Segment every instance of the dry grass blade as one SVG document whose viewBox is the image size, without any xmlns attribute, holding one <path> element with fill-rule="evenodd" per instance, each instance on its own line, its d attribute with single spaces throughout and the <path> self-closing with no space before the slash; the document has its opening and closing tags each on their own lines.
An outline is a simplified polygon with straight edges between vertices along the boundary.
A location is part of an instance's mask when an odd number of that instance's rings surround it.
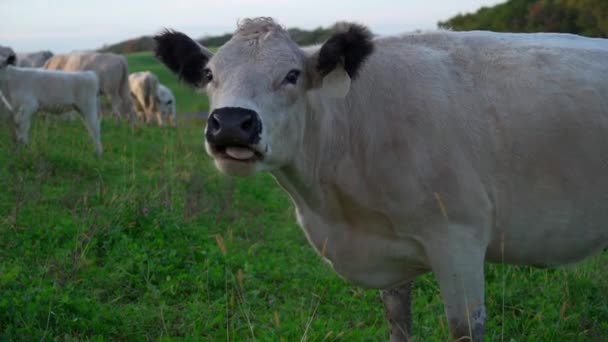
<svg viewBox="0 0 608 342">
<path fill-rule="evenodd" d="M 275 311 L 274 314 L 274 322 L 277 328 L 278 327 L 280 326 L 280 318 L 278 312 Z"/>
<path fill-rule="evenodd" d="M 310 329 L 310 327 L 315 316 L 318 308 L 320 304 L 320 299 L 317 295 L 314 296 L 319 298 L 316 305 L 307 322 L 305 330 L 303 335 L 300 342 L 307 341 L 308 335 L 308 333 Z"/>
<path fill-rule="evenodd" d="M 217 234 L 215 236 L 216 242 L 221 251 L 224 256 L 226 256 L 227 252 L 226 244 L 225 243 L 224 239 L 221 235 Z"/>
<path fill-rule="evenodd" d="M 438 192 L 434 192 L 435 197 L 437 201 L 443 216 L 446 218 L 448 217 L 446 208 L 443 201 L 442 200 L 440 195 Z"/>
<path fill-rule="evenodd" d="M 237 280 L 240 287 L 243 288 L 244 276 L 243 270 L 241 269 L 240 268 L 237 272 Z"/>
<path fill-rule="evenodd" d="M 321 253 L 320 253 L 322 257 L 325 257 L 326 255 L 327 248 L 328 238 L 326 238 L 323 243 Z"/>
</svg>

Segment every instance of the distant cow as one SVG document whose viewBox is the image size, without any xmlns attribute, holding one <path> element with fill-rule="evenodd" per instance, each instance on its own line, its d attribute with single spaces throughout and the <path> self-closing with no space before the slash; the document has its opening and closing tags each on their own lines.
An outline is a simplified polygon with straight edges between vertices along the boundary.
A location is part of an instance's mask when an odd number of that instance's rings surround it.
<svg viewBox="0 0 608 342">
<path fill-rule="evenodd" d="M 29 53 L 17 53 L 17 66 L 21 67 L 25 67 L 38 68 L 43 66 L 47 60 L 53 56 L 53 52 L 47 50 L 45 51 L 41 51 Z"/>
<path fill-rule="evenodd" d="M 159 126 L 162 126 L 162 121 L 161 114 L 159 110 L 158 95 L 158 90 L 159 82 L 157 77 L 152 73 L 148 71 L 143 71 L 141 72 L 136 72 L 129 75 L 129 84 L 131 91 L 131 96 L 135 105 L 137 115 L 147 123 L 150 123 L 155 120 Z"/>
<path fill-rule="evenodd" d="M 56 55 L 52 57 L 44 64 L 44 68 L 53 70 L 76 71 L 88 70 L 93 71 L 98 75 L 100 83 L 100 90 L 103 95 L 109 97 L 114 115 L 118 117 L 127 117 L 133 122 L 136 120 L 130 95 L 127 63 L 125 57 L 112 53 L 76 53 L 72 54 L 66 54 Z"/>
<path fill-rule="evenodd" d="M 230 40 L 215 55 L 180 32 L 166 31 L 157 36 L 157 56 L 185 82 L 207 91 L 211 104 L 205 134 L 207 151 L 223 173 L 243 176 L 269 170 L 295 203 L 297 218 L 311 244 L 342 276 L 358 285 L 381 289 L 391 328 L 391 340 L 406 340 L 410 327 L 410 283 L 420 274 L 431 271 L 435 274 L 443 297 L 450 328 L 455 337 L 482 341 L 485 321 L 484 288 L 484 261 L 549 267 L 577 261 L 608 247 L 608 41 L 563 34 L 514 34 L 443 31 L 373 39 L 367 28 L 354 24 L 335 34 L 320 46 L 304 49 L 296 46 L 285 29 L 266 18 L 243 20 Z"/>
<path fill-rule="evenodd" d="M 33 114 L 40 110 L 60 114 L 73 109 L 79 112 L 94 142 L 97 155 L 102 155 L 102 145 L 100 139 L 100 119 L 98 111 L 98 105 L 99 81 L 97 76 L 93 71 L 76 72 L 54 71 L 41 69 L 16 67 L 12 65 L 16 57 L 14 53 L 5 57 L 0 50 L 0 97 L 2 97 L 2 104 L 0 110 L 9 116 L 9 120 L 14 124 L 14 136 L 17 142 L 25 144 L 29 143 L 29 131 Z"/>
<path fill-rule="evenodd" d="M 17 61 L 16 55 L 13 49 L 9 47 L 0 45 L 0 59 L 11 65 L 16 65 Z"/>
<path fill-rule="evenodd" d="M 170 89 L 162 84 L 158 84 L 158 94 L 159 110 L 163 119 L 171 126 L 176 126 L 176 103 L 174 95 Z"/>
</svg>

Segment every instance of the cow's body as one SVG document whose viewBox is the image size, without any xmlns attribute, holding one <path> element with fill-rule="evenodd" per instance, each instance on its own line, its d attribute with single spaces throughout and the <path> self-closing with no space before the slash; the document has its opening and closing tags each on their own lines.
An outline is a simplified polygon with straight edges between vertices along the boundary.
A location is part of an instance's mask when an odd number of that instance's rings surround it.
<svg viewBox="0 0 608 342">
<path fill-rule="evenodd" d="M 135 120 L 135 115 L 131 99 L 128 78 L 128 69 L 126 59 L 122 56 L 110 53 L 74 53 L 72 54 L 66 54 L 56 55 L 52 57 L 44 64 L 44 68 L 53 70 L 76 71 L 88 70 L 93 71 L 98 75 L 100 83 L 100 90 L 103 95 L 109 97 L 114 115 L 118 117 L 128 117 L 131 121 Z"/>
<path fill-rule="evenodd" d="M 301 152 L 294 158 L 296 177 L 282 170 L 273 173 L 292 196 L 297 207 L 299 220 L 313 244 L 320 250 L 328 238 L 325 255 L 343 276 L 364 286 L 387 288 L 408 280 L 408 275 L 429 266 L 428 249 L 441 249 L 439 245 L 427 245 L 433 232 L 432 223 L 444 222 L 471 226 L 470 234 L 487 247 L 487 259 L 497 262 L 551 266 L 576 261 L 608 245 L 608 53 L 608 41 L 553 34 L 519 35 L 441 32 L 375 40 L 376 52 L 370 56 L 346 98 L 338 101 L 313 93 L 309 95 L 310 118 Z M 307 185 L 304 192 L 293 185 L 302 182 Z M 440 201 L 447 211 L 447 221 L 443 217 Z"/>
<path fill-rule="evenodd" d="M 56 71 L 8 66 L 0 70 L 0 90 L 6 100 L 3 110 L 14 124 L 15 136 L 17 142 L 25 144 L 29 143 L 29 130 L 34 113 L 38 111 L 60 114 L 70 110 L 75 110 L 79 112 L 95 145 L 96 153 L 101 156 L 102 146 L 100 139 L 100 120 L 98 108 L 99 79 L 93 71 L 75 72 Z"/>
<path fill-rule="evenodd" d="M 40 68 L 44 65 L 47 60 L 53 56 L 53 53 L 50 51 L 37 51 L 39 52 L 25 53 L 21 53 L 17 54 L 17 66 L 22 67 Z"/>
<path fill-rule="evenodd" d="M 159 126 L 162 126 L 162 119 L 158 101 L 158 92 L 159 82 L 157 77 L 152 73 L 148 71 L 143 71 L 141 72 L 136 72 L 129 75 L 129 84 L 131 91 L 131 96 L 135 105 L 138 117 L 148 123 L 156 121 Z"/>
<path fill-rule="evenodd" d="M 206 85 L 211 101 L 211 113 L 207 126 L 207 150 L 222 171 L 239 176 L 269 170 L 295 202 L 298 220 L 311 243 L 343 277 L 359 285 L 384 289 L 407 288 L 415 276 L 432 270 L 438 279 L 452 331 L 456 337 L 468 336 L 481 341 L 485 317 L 483 261 L 544 266 L 553 266 L 577 261 L 608 247 L 608 41 L 560 34 L 517 34 L 440 32 L 373 39 L 373 53 L 366 55 L 359 51 L 370 50 L 363 31 L 356 27 L 331 38 L 323 46 L 300 50 L 264 18 L 248 22 L 214 55 L 170 31 L 159 37 L 158 57 L 188 82 L 197 86 Z M 409 329 L 406 308 L 394 308 L 410 301 L 397 291 L 388 291 L 385 300 L 389 316 L 402 317 L 392 323 L 392 338 L 399 341 Z M 199 52 L 203 73 L 179 71 L 193 67 L 191 55 L 184 53 L 182 61 L 175 56 L 180 47 Z M 280 84 L 262 75 L 290 68 L 302 71 L 300 80 L 289 75 Z M 271 84 L 263 97 L 257 91 L 265 84 Z"/>
<path fill-rule="evenodd" d="M 157 92 L 159 104 L 159 110 L 164 121 L 168 122 L 169 126 L 176 126 L 176 102 L 175 97 L 173 93 L 169 88 L 164 85 L 159 83 Z"/>
</svg>

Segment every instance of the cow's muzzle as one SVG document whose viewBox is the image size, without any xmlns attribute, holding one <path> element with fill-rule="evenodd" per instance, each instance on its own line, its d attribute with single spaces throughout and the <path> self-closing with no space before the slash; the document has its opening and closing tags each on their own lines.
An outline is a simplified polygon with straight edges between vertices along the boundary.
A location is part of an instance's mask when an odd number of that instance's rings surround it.
<svg viewBox="0 0 608 342">
<path fill-rule="evenodd" d="M 237 107 L 222 107 L 212 111 L 208 118 L 206 133 L 206 139 L 211 148 L 218 156 L 243 161 L 249 161 L 260 159 L 261 155 L 254 147 L 260 140 L 260 134 L 262 129 L 262 125 L 258 115 L 255 111 L 249 109 Z"/>
</svg>

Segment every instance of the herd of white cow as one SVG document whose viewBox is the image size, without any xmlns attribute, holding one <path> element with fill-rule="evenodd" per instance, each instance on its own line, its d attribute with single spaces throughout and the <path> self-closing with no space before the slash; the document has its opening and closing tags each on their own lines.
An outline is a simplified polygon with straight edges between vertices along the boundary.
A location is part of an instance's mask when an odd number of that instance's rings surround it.
<svg viewBox="0 0 608 342">
<path fill-rule="evenodd" d="M 114 116 L 134 123 L 138 120 L 151 124 L 175 126 L 176 102 L 172 91 L 166 86 L 160 83 L 157 76 L 148 71 L 129 73 L 126 58 L 118 54 L 85 52 L 55 55 L 49 51 L 16 54 L 12 48 L 0 45 L 0 114 L 12 126 L 16 143 L 28 144 L 29 140 L 29 131 L 33 115 L 39 111 L 61 114 L 76 111 L 82 118 L 93 140 L 97 154 L 101 155 L 103 151 L 100 136 L 100 125 L 102 114 L 100 96 L 105 96 L 109 101 Z"/>
</svg>

